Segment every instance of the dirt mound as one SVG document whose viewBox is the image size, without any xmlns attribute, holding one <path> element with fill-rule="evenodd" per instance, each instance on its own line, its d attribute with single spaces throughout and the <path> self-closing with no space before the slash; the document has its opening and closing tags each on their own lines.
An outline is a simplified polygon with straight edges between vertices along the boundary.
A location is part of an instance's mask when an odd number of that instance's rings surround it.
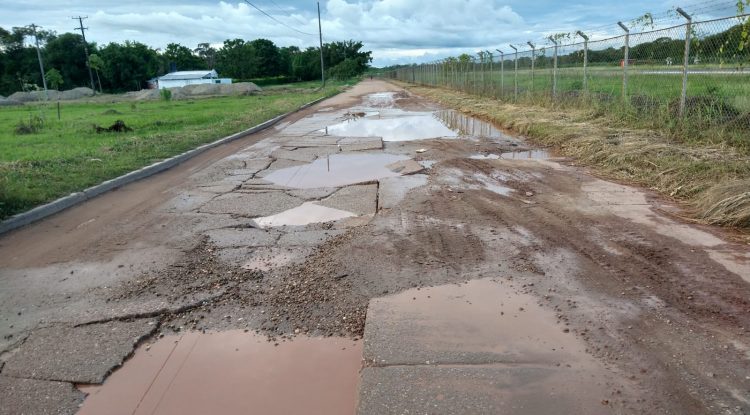
<svg viewBox="0 0 750 415">
<path fill-rule="evenodd" d="M 95 94 L 92 89 L 84 87 L 80 87 L 69 90 L 60 92 L 55 90 L 41 91 L 17 92 L 9 96 L 8 99 L 24 102 L 44 101 L 46 98 L 52 101 L 61 100 L 74 100 L 92 96 Z"/>
<path fill-rule="evenodd" d="M 79 87 L 70 90 L 64 91 L 60 93 L 60 98 L 58 99 L 65 100 L 74 100 L 94 96 L 96 92 L 91 89 L 86 87 Z"/>
<path fill-rule="evenodd" d="M 10 106 L 23 105 L 23 102 L 11 99 L 10 99 L 0 96 L 0 106 Z"/>
</svg>

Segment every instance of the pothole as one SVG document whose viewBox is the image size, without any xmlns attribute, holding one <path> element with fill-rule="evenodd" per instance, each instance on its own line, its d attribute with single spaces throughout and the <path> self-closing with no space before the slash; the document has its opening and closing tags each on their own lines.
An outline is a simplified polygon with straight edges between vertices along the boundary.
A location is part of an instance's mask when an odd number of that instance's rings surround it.
<svg viewBox="0 0 750 415">
<path fill-rule="evenodd" d="M 376 180 L 387 177 L 395 177 L 401 175 L 386 166 L 392 163 L 410 158 L 405 156 L 382 153 L 364 153 L 360 154 L 336 154 L 318 159 L 308 164 L 279 169 L 267 174 L 263 179 L 278 185 L 293 188 L 309 188 L 336 187 Z"/>
<path fill-rule="evenodd" d="M 78 415 L 112 413 L 142 414 L 167 413 L 183 414 L 238 413 L 286 414 L 293 413 L 352 414 L 355 410 L 359 372 L 361 365 L 362 343 L 347 339 L 334 337 L 320 338 L 297 336 L 289 342 L 269 342 L 265 336 L 234 330 L 212 333 L 189 332 L 184 334 L 163 337 L 152 345 L 140 347 L 135 354 L 125 365 L 110 376 L 103 385 L 79 385 L 79 389 L 89 394 Z"/>
</svg>

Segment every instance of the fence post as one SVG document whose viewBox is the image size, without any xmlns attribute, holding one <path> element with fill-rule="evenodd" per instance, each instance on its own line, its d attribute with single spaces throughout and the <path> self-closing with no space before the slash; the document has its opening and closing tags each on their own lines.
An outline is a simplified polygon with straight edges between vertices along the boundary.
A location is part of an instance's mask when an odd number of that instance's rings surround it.
<svg viewBox="0 0 750 415">
<path fill-rule="evenodd" d="M 526 43 L 531 47 L 532 51 L 531 64 L 531 88 L 530 88 L 533 95 L 534 89 L 534 85 L 535 65 L 535 45 L 530 42 L 530 41 Z"/>
<path fill-rule="evenodd" d="M 621 22 L 618 22 L 618 24 L 625 32 L 624 52 L 623 69 L 623 74 L 622 97 L 623 101 L 627 101 L 628 74 L 629 56 L 629 37 L 630 33 L 628 28 Z"/>
<path fill-rule="evenodd" d="M 518 72 L 518 51 L 516 47 L 512 45 L 508 45 L 515 51 L 515 57 L 514 62 L 515 66 L 514 73 L 514 101 L 517 101 L 518 93 L 518 76 L 517 78 Z"/>
<path fill-rule="evenodd" d="M 504 97 L 504 54 L 501 50 L 497 49 L 495 50 L 499 52 L 501 59 L 501 92 L 501 97 Z"/>
<path fill-rule="evenodd" d="M 679 115 L 682 116 L 685 110 L 687 89 L 688 72 L 689 62 L 690 46 L 692 31 L 692 17 L 689 15 L 682 9 L 679 7 L 675 10 L 687 20 L 686 29 L 686 36 L 684 50 L 683 75 L 682 80 L 682 86 L 679 109 Z"/>
<path fill-rule="evenodd" d="M 577 31 L 576 34 L 584 39 L 584 45 L 583 68 L 583 89 L 585 93 L 587 90 L 587 75 L 588 53 L 588 41 L 589 39 L 587 35 L 580 31 Z"/>
<path fill-rule="evenodd" d="M 558 59 L 558 42 L 550 36 L 549 39 L 553 42 L 554 46 L 553 65 L 553 75 L 552 90 L 552 94 L 553 98 L 556 98 L 557 90 L 557 81 Z"/>
</svg>

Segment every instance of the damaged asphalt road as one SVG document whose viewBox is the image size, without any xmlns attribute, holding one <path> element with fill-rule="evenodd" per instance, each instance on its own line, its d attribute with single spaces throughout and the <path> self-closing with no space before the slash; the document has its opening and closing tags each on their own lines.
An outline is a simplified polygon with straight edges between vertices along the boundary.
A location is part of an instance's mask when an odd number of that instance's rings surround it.
<svg viewBox="0 0 750 415">
<path fill-rule="evenodd" d="M 362 347 L 358 390 L 356 407 L 341 413 L 548 413 L 750 413 L 750 252 L 726 232 L 679 221 L 679 209 L 650 192 L 599 179 L 488 124 L 442 108 L 381 81 L 367 81 L 264 132 L 218 148 L 177 168 L 102 196 L 0 239 L 0 413 L 75 413 L 84 402 L 86 386 L 101 384 L 124 363 L 177 334 L 228 332 L 262 336 L 273 348 L 317 338 L 346 339 Z"/>
</svg>

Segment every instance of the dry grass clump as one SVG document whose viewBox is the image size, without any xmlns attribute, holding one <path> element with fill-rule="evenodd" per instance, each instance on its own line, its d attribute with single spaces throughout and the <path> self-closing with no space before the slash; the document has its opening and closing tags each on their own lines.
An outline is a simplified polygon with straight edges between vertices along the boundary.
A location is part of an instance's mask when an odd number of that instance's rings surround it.
<svg viewBox="0 0 750 415">
<path fill-rule="evenodd" d="M 671 198 L 684 202 L 693 216 L 703 222 L 717 225 L 750 228 L 750 156 L 740 153 L 730 146 L 704 143 L 682 143 L 657 131 L 629 128 L 618 121 L 589 109 L 572 108 L 561 110 L 529 105 L 515 105 L 444 89 L 417 87 L 409 87 L 413 91 L 470 115 L 485 119 L 526 136 L 540 144 L 555 148 L 560 154 L 574 158 L 578 164 L 594 168 L 605 176 L 638 184 L 657 191 Z"/>
</svg>

